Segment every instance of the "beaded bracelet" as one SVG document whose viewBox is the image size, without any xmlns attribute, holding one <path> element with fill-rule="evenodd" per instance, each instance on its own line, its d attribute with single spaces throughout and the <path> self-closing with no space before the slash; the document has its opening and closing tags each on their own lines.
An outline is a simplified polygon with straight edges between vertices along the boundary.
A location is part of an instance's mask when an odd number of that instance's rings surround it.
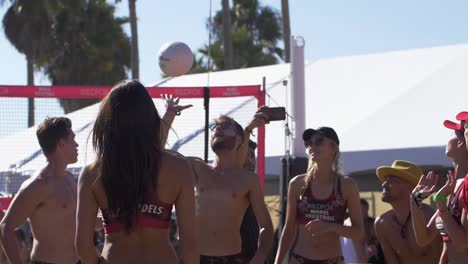
<svg viewBox="0 0 468 264">
<path fill-rule="evenodd" d="M 411 194 L 412 201 L 414 202 L 417 207 L 421 207 L 422 205 L 422 199 L 423 201 L 421 193 L 417 192 L 415 192 Z"/>
</svg>

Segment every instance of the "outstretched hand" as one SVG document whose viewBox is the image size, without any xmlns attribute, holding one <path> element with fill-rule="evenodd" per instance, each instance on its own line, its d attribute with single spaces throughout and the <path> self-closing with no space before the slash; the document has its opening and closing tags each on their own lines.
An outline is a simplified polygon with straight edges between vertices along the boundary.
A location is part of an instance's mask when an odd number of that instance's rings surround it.
<svg viewBox="0 0 468 264">
<path fill-rule="evenodd" d="M 246 129 L 251 131 L 254 129 L 269 123 L 269 108 L 266 106 L 260 106 L 254 115 L 252 119 L 246 127 Z"/>
<path fill-rule="evenodd" d="M 442 196 L 447 197 L 453 193 L 455 189 L 456 183 L 456 176 L 450 169 L 447 174 L 447 179 L 445 184 L 437 193 L 437 195 L 441 195 Z"/>
<path fill-rule="evenodd" d="M 169 111 L 176 112 L 174 113 L 180 114 L 180 112 L 193 106 L 194 105 L 188 104 L 190 105 L 179 105 L 179 99 L 178 97 L 174 98 L 172 94 L 164 94 L 160 97 L 165 101 L 166 105 L 166 109 Z"/>
<path fill-rule="evenodd" d="M 414 188 L 412 193 L 416 196 L 422 200 L 423 200 L 428 197 L 434 192 L 438 182 L 439 178 L 439 176 L 432 171 L 431 171 L 427 174 L 422 176 L 419 181 L 418 185 Z"/>
</svg>

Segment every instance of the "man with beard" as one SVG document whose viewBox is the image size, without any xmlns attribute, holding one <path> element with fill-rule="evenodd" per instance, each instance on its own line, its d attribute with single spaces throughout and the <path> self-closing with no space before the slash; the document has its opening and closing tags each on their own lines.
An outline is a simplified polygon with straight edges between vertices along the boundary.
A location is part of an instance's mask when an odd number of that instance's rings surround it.
<svg viewBox="0 0 468 264">
<path fill-rule="evenodd" d="M 248 138 L 253 129 L 265 124 L 267 120 L 267 108 L 260 108 L 245 130 L 231 117 L 223 115 L 216 119 L 210 128 L 212 132 L 211 139 L 211 147 L 216 155 L 214 162 L 209 165 L 199 158 L 187 157 L 191 162 L 195 175 L 196 220 L 197 234 L 197 243 L 200 254 L 200 263 L 227 263 L 231 264 L 242 263 L 248 263 L 247 258 L 242 251 L 240 228 L 247 208 L 251 206 L 259 227 L 258 249 L 249 263 L 264 263 L 273 241 L 273 229 L 271 219 L 264 201 L 264 196 L 258 177 L 255 173 L 244 168 L 244 162 L 247 156 Z M 178 99 L 165 96 L 167 111 L 163 118 L 163 127 L 162 136 L 166 138 L 172 122 L 176 114 L 189 107 L 178 105 Z"/>
<path fill-rule="evenodd" d="M 390 204 L 393 208 L 386 212 L 376 219 L 375 224 L 375 232 L 381 244 L 387 263 L 408 263 L 417 264 L 438 263 L 442 248 L 441 239 L 435 239 L 425 247 L 421 247 L 417 244 L 411 219 L 410 204 L 410 195 L 417 184 L 422 174 L 422 170 L 416 165 L 407 161 L 395 160 L 391 167 L 381 167 L 377 168 L 376 172 L 379 179 L 382 183 L 383 190 L 382 195 L 382 201 Z M 422 208 L 425 217 L 428 221 L 434 213 L 434 209 L 423 203 Z"/>
<path fill-rule="evenodd" d="M 20 225 L 29 220 L 34 240 L 31 255 L 31 263 L 78 263 L 78 257 L 75 247 L 75 223 L 77 196 L 77 188 L 73 175 L 66 170 L 68 164 L 72 164 L 77 161 L 78 145 L 75 140 L 75 135 L 71 128 L 71 122 L 68 118 L 60 117 L 58 118 L 48 118 L 38 126 L 36 133 L 39 143 L 48 163 L 43 169 L 22 184 L 20 189 L 14 198 L 0 225 L 0 238 L 7 257 L 11 263 L 23 263 L 15 231 Z"/>
<path fill-rule="evenodd" d="M 197 205 L 196 217 L 198 232 L 198 245 L 200 253 L 200 263 L 233 263 L 247 263 L 246 259 L 241 252 L 241 243 L 240 228 L 246 209 L 250 204 L 256 217 L 260 229 L 258 249 L 250 263 L 263 263 L 271 247 L 273 239 L 273 230 L 270 217 L 264 201 L 264 196 L 257 175 L 239 166 L 239 159 L 245 139 L 244 130 L 236 121 L 227 116 L 222 116 L 217 119 L 212 127 L 211 148 L 217 156 L 211 166 L 197 160 L 192 161 L 195 174 L 196 189 L 195 193 Z M 255 127 L 251 123 L 245 130 L 250 131 Z"/>
</svg>

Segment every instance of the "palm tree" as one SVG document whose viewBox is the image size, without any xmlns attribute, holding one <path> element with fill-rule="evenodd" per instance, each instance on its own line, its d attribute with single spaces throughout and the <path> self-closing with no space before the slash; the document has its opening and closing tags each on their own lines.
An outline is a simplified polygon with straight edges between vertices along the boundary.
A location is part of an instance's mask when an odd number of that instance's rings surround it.
<svg viewBox="0 0 468 264">
<path fill-rule="evenodd" d="M 282 21 L 283 25 L 283 30 L 284 50 L 284 61 L 286 62 L 290 62 L 290 23 L 289 8 L 289 4 L 288 0 L 281 0 Z"/>
<path fill-rule="evenodd" d="M 229 0 L 222 0 L 222 13 L 223 21 L 222 19 L 223 29 L 223 41 L 224 65 L 224 69 L 232 69 L 233 67 L 233 53 L 231 31 L 231 11 L 229 5 Z"/>
<path fill-rule="evenodd" d="M 139 79 L 139 59 L 138 36 L 137 19 L 136 12 L 136 0 L 128 0 L 129 8 L 130 27 L 131 33 L 131 66 L 132 78 L 135 79 Z M 121 0 L 116 0 L 117 3 L 121 2 Z"/>
<path fill-rule="evenodd" d="M 27 85 L 34 85 L 34 67 L 35 61 L 39 56 L 47 51 L 48 47 L 48 37 L 52 21 L 51 10 L 57 5 L 56 1 L 37 1 L 18 0 L 11 1 L 11 5 L 8 9 L 3 18 L 3 24 L 5 35 L 12 45 L 21 53 L 25 54 L 27 63 Z M 34 126 L 34 98 L 28 98 L 28 127 Z M 0 3 L 3 4 L 5 0 Z"/>
<path fill-rule="evenodd" d="M 233 68 L 242 68 L 266 65 L 276 64 L 282 56 L 283 50 L 276 46 L 282 35 L 279 22 L 280 17 L 277 11 L 267 6 L 260 6 L 258 0 L 234 0 L 231 15 L 232 23 L 233 63 Z M 202 56 L 202 62 L 206 64 L 209 55 L 213 62 L 214 70 L 219 70 L 226 69 L 226 65 L 224 59 L 224 50 L 223 41 L 224 35 L 223 16 L 222 11 L 218 11 L 214 18 L 213 24 L 208 23 L 208 28 L 214 36 L 214 41 L 211 46 L 206 45 L 198 51 Z"/>
<path fill-rule="evenodd" d="M 114 18 L 115 8 L 104 0 L 75 0 L 67 1 L 56 15 L 55 23 L 51 32 L 51 47 L 47 55 L 38 63 L 50 79 L 53 85 L 112 85 L 126 77 L 126 70 L 130 65 L 130 41 L 122 29 L 122 24 L 127 23 L 128 19 Z M 97 102 L 97 100 L 72 99 L 61 99 L 60 102 L 66 114 Z"/>
</svg>

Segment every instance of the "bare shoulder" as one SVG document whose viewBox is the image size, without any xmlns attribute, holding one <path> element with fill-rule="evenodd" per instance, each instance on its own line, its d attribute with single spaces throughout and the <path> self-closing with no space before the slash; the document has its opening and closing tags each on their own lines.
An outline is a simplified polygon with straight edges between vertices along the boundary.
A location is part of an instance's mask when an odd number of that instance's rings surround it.
<svg viewBox="0 0 468 264">
<path fill-rule="evenodd" d="M 339 175 L 341 177 L 341 181 L 344 189 L 353 188 L 353 189 L 358 187 L 357 182 L 351 177 L 347 176 Z"/>
<path fill-rule="evenodd" d="M 81 172 L 78 181 L 80 186 L 81 185 L 92 186 L 96 182 L 98 175 L 97 171 L 98 169 L 96 163 L 94 163 L 84 166 Z"/>
<path fill-rule="evenodd" d="M 305 178 L 306 178 L 306 174 L 300 174 L 302 175 L 298 175 L 292 178 L 289 183 L 289 190 L 294 192 L 298 192 L 298 191 L 303 189 L 306 185 Z"/>
<path fill-rule="evenodd" d="M 357 182 L 352 178 L 348 176 L 346 176 L 340 175 L 341 185 L 341 189 L 343 193 L 344 198 L 346 198 L 346 199 L 351 196 L 348 195 L 359 195 L 359 188 Z"/>
<path fill-rule="evenodd" d="M 30 178 L 24 182 L 23 183 L 20 188 L 18 192 L 18 195 L 22 195 L 26 197 L 33 197 L 36 199 L 41 200 L 45 199 L 52 193 L 53 187 L 53 183 L 50 178 L 46 177 L 44 177 L 41 173 Z"/>
<path fill-rule="evenodd" d="M 392 214 L 391 210 L 390 210 L 380 215 L 382 216 L 377 217 L 374 223 L 375 228 L 376 232 L 380 233 L 381 234 L 384 232 L 385 228 L 388 224 L 391 218 L 391 214 Z"/>
<path fill-rule="evenodd" d="M 184 177 L 190 176 L 191 178 L 191 167 L 190 163 L 187 158 L 179 154 L 176 154 L 169 152 L 164 151 L 161 156 L 161 163 L 165 172 L 172 175 L 172 176 L 177 177 L 186 178 Z"/>
<path fill-rule="evenodd" d="M 189 162 L 189 164 L 192 168 L 193 169 L 198 170 L 200 169 L 208 166 L 203 159 L 199 158 L 200 157 L 189 156 L 185 156 L 178 152 L 173 150 L 165 150 L 163 156 L 170 155 L 168 156 L 176 157 L 180 159 L 183 159 Z"/>
<path fill-rule="evenodd" d="M 240 169 L 234 173 L 239 174 L 238 180 L 245 180 L 246 182 L 253 183 L 258 183 L 259 181 L 259 176 L 255 173 L 251 171 L 244 169 Z"/>
</svg>

